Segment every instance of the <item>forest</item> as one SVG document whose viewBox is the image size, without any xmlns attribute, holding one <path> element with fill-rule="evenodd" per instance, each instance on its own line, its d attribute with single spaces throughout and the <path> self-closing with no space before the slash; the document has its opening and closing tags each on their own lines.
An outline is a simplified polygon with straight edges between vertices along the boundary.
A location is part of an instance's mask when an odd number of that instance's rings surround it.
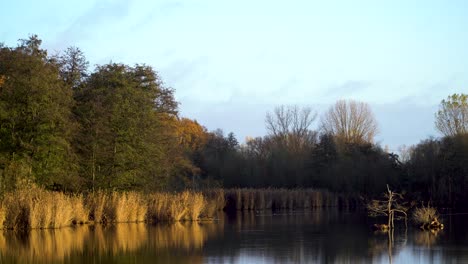
<svg viewBox="0 0 468 264">
<path fill-rule="evenodd" d="M 92 71 L 83 52 L 74 46 L 53 55 L 41 48 L 41 41 L 35 34 L 20 41 L 15 48 L 0 44 L 0 194 L 13 191 L 26 181 L 35 183 L 43 189 L 68 193 L 88 193 L 98 191 L 176 191 L 242 187 L 255 188 L 309 188 L 362 197 L 373 197 L 385 191 L 387 183 L 394 189 L 404 192 L 405 196 L 413 200 L 430 202 L 440 207 L 468 208 L 468 94 L 454 94 L 441 101 L 438 112 L 434 114 L 434 125 L 443 137 L 425 139 L 399 153 L 390 153 L 373 141 L 379 126 L 368 103 L 349 100 L 339 100 L 320 116 L 309 107 L 289 106 L 278 106 L 266 115 L 265 122 L 268 134 L 262 137 L 249 138 L 241 145 L 233 133 L 224 134 L 222 130 L 209 131 L 195 120 L 180 116 L 174 89 L 167 87 L 153 68 L 145 64 L 129 65 L 114 63 L 98 65 Z M 320 126 L 314 131 L 311 126 L 316 120 Z"/>
</svg>

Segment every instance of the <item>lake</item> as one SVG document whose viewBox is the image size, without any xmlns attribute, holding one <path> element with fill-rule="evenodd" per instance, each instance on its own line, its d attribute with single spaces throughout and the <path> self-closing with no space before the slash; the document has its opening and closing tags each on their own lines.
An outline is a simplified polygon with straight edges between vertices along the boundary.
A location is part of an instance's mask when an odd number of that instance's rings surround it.
<svg viewBox="0 0 468 264">
<path fill-rule="evenodd" d="M 386 233 L 375 233 L 370 227 L 375 220 L 368 218 L 363 212 L 342 212 L 331 210 L 268 213 L 260 212 L 238 212 L 232 215 L 222 214 L 216 221 L 193 223 L 181 223 L 152 225 L 142 224 L 120 224 L 105 226 L 81 226 L 52 230 L 33 230 L 26 234 L 10 231 L 0 232 L 0 263 L 468 263 L 468 219 L 468 215 L 445 215 L 443 218 L 446 228 L 438 232 L 423 231 L 412 227 L 405 229 L 402 223 L 393 233 L 393 238 Z"/>
</svg>

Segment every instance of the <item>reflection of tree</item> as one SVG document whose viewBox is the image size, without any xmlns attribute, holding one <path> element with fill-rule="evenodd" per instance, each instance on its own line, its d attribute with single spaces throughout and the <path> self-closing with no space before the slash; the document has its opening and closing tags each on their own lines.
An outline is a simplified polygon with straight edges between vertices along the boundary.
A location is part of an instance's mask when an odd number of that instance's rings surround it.
<svg viewBox="0 0 468 264">
<path fill-rule="evenodd" d="M 392 263 L 394 256 L 402 249 L 406 246 L 407 242 L 407 228 L 403 228 L 405 229 L 377 230 L 373 232 L 374 236 L 370 238 L 369 243 L 368 250 L 369 248 L 369 254 L 373 256 L 382 256 L 387 255 L 388 257 L 389 263 Z M 395 232 L 397 233 L 395 237 Z"/>
</svg>

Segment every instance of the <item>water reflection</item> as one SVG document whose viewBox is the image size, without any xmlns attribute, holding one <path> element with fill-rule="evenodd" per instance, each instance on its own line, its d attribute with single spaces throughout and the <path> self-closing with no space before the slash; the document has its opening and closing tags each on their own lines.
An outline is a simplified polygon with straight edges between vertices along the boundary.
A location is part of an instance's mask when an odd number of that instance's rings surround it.
<svg viewBox="0 0 468 264">
<path fill-rule="evenodd" d="M 247 262 L 276 263 L 343 263 L 385 263 L 438 262 L 468 261 L 468 232 L 465 225 L 467 218 L 461 218 L 460 222 L 448 222 L 447 228 L 438 233 L 413 229 L 398 228 L 390 233 L 374 233 L 370 228 L 372 224 L 363 212 L 340 212 L 336 210 L 318 210 L 303 212 L 288 211 L 275 213 L 257 212 L 239 212 L 233 215 L 225 215 L 215 222 L 160 224 L 156 225 L 136 224 L 121 224 L 109 226 L 82 226 L 52 230 L 34 230 L 25 235 L 9 231 L 0 232 L 0 263 L 158 263 L 243 263 Z"/>
<path fill-rule="evenodd" d="M 6 241 L 0 244 L 0 248 L 3 257 L 14 257 L 19 263 L 31 262 L 39 260 L 46 262 L 50 262 L 63 259 L 67 256 L 76 251 L 82 251 L 84 247 L 85 241 L 89 234 L 88 230 L 80 228 L 76 230 L 71 228 L 66 228 L 58 230 L 40 230 L 26 234 L 7 231 L 0 235 L 0 241 Z"/>
<path fill-rule="evenodd" d="M 432 246 L 436 245 L 439 236 L 443 234 L 443 230 L 421 230 L 414 233 L 414 241 L 416 245 L 425 247 L 429 248 Z"/>
<path fill-rule="evenodd" d="M 120 224 L 109 226 L 96 225 L 92 226 L 81 226 L 51 230 L 33 230 L 26 234 L 9 231 L 0 232 L 0 263 L 8 262 L 31 263 L 76 262 L 80 259 L 98 258 L 101 263 L 110 256 L 139 255 L 143 252 L 162 252 L 166 253 L 171 250 L 182 250 L 194 252 L 202 248 L 207 239 L 219 233 L 219 229 L 222 225 L 210 223 L 188 223 L 163 224 L 152 226 L 144 224 Z M 191 261 L 195 260 L 192 256 Z"/>
</svg>

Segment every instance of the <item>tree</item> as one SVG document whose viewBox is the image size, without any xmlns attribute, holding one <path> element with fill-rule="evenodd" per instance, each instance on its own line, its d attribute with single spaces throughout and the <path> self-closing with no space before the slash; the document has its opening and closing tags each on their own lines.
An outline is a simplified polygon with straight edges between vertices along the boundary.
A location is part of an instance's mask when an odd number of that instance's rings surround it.
<svg viewBox="0 0 468 264">
<path fill-rule="evenodd" d="M 55 59 L 59 65 L 60 71 L 60 75 L 67 85 L 73 88 L 77 88 L 84 80 L 88 75 L 88 71 L 87 73 L 89 63 L 86 59 L 83 53 L 79 48 L 75 47 L 70 47 L 62 53 L 57 55 Z"/>
<path fill-rule="evenodd" d="M 72 134 L 75 128 L 75 124 L 71 119 L 72 94 L 59 77 L 59 73 L 57 65 L 49 60 L 47 52 L 40 47 L 41 41 L 35 34 L 28 39 L 20 40 L 20 44 L 17 48 L 0 47 L 0 75 L 3 82 L 0 91 L 0 174 L 3 169 L 3 176 L 14 182 L 16 178 L 23 177 L 33 178 L 37 183 L 50 187 L 55 184 L 72 186 L 78 184 L 76 169 L 74 165 L 74 154 L 71 146 Z"/>
<path fill-rule="evenodd" d="M 315 134 L 310 131 L 310 127 L 316 118 L 317 114 L 312 112 L 311 108 L 307 107 L 301 108 L 297 106 L 286 106 L 282 105 L 274 109 L 273 113 L 267 113 L 265 123 L 266 121 L 266 127 L 271 137 L 276 143 L 284 146 L 291 150 L 296 151 L 311 143 L 311 140 L 315 139 Z"/>
<path fill-rule="evenodd" d="M 435 116 L 436 118 L 435 125 L 438 131 L 442 133 L 445 136 L 453 136 L 459 134 L 463 134 L 468 133 L 468 95 L 464 94 L 454 94 L 447 97 L 447 99 L 441 101 L 438 111 Z"/>
<path fill-rule="evenodd" d="M 405 219 L 405 226 L 407 223 L 407 212 L 409 208 L 405 204 L 402 200 L 404 199 L 402 194 L 391 191 L 387 183 L 387 193 L 384 194 L 385 200 L 373 200 L 367 204 L 367 208 L 370 216 L 378 216 L 380 215 L 387 216 L 387 225 L 378 225 L 382 229 L 393 229 L 394 225 L 395 213 L 400 213 L 402 217 L 397 217 L 397 219 Z"/>
<path fill-rule="evenodd" d="M 77 104 L 75 111 L 82 128 L 76 144 L 79 148 L 82 171 L 93 187 L 108 188 L 131 189 L 137 187 L 157 186 L 162 187 L 166 185 L 175 167 L 185 161 L 181 156 L 177 135 L 176 104 L 171 90 L 162 86 L 158 76 L 151 67 L 138 65 L 134 67 L 118 64 L 100 65 L 76 96 Z"/>
<path fill-rule="evenodd" d="M 329 109 L 322 117 L 321 122 L 321 126 L 324 133 L 332 135 L 341 142 L 346 143 L 360 144 L 363 143 L 372 143 L 374 138 L 378 131 L 378 126 L 370 107 L 367 103 L 350 100 L 349 101 L 339 100 L 332 106 Z"/>
<path fill-rule="evenodd" d="M 207 138 L 207 133 L 206 128 L 200 125 L 196 120 L 192 120 L 187 118 L 182 118 L 178 120 L 177 132 L 179 139 L 179 144 L 187 151 L 192 153 L 198 151 L 206 144 Z"/>
</svg>

